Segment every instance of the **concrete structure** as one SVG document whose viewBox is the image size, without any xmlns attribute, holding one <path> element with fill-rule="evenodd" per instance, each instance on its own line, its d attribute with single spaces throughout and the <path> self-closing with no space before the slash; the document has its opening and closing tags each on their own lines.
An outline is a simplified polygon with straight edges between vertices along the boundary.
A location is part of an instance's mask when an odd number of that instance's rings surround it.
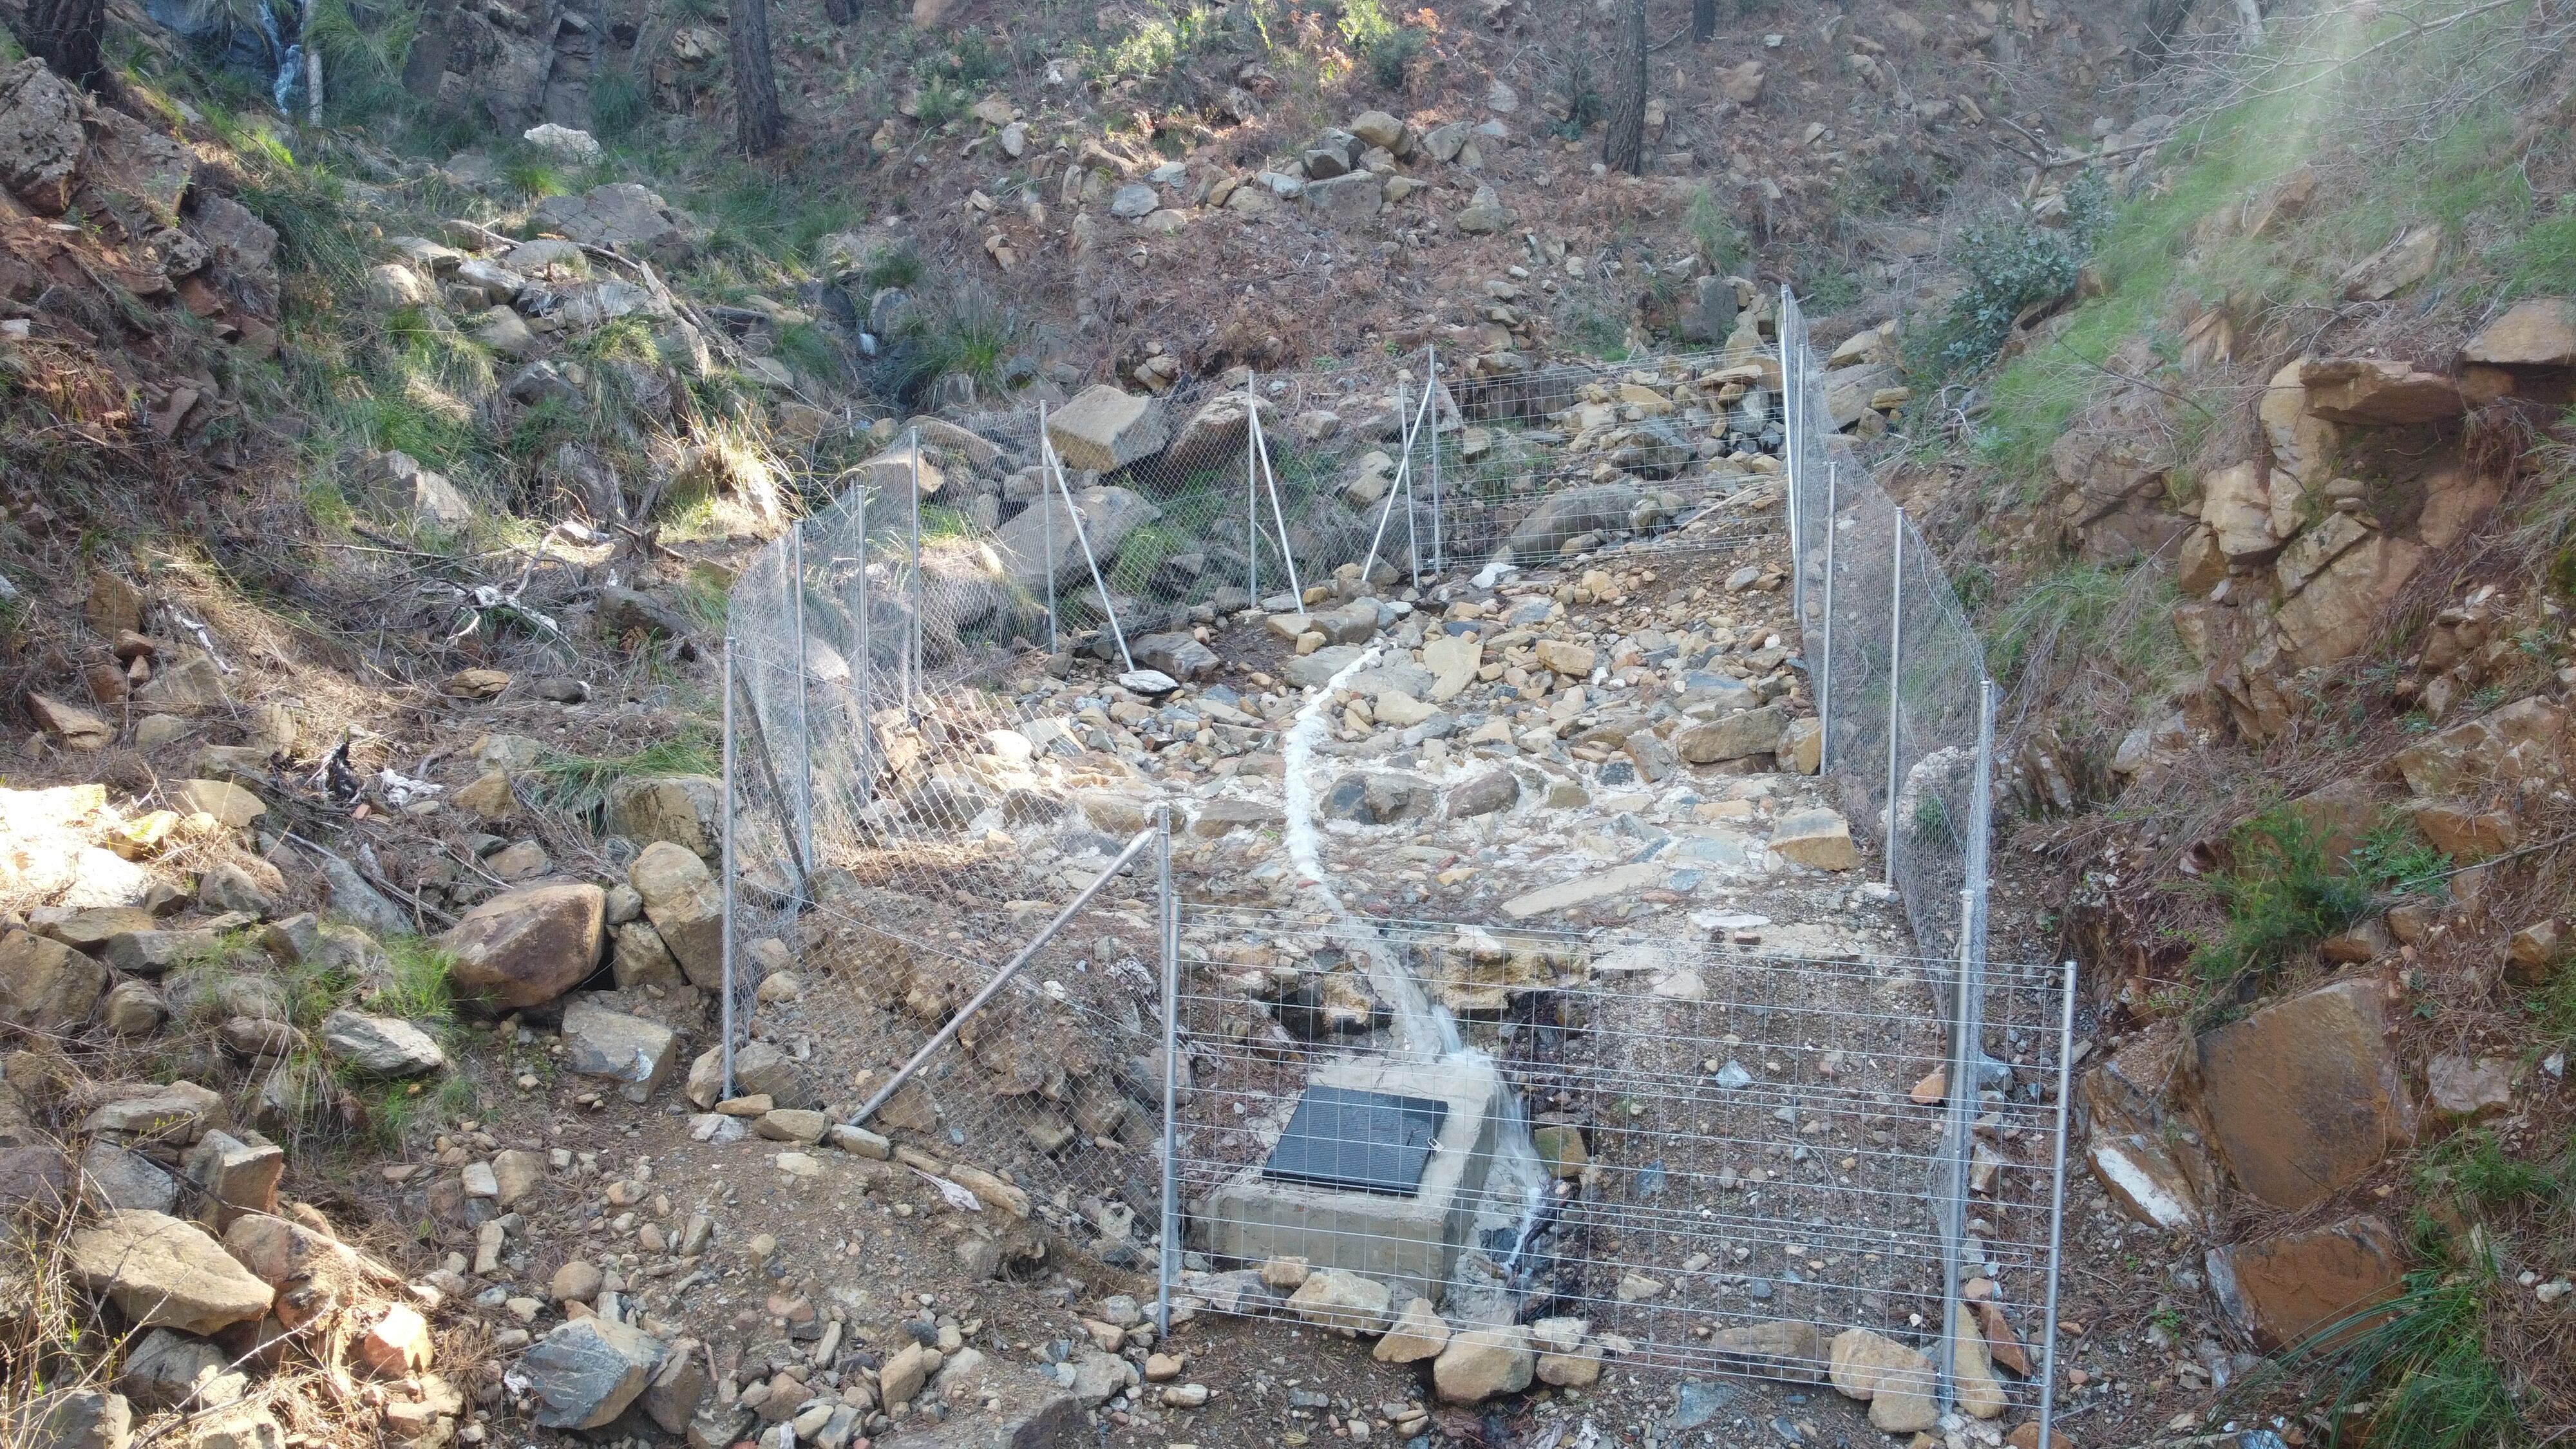
<svg viewBox="0 0 2576 1449">
<path fill-rule="evenodd" d="M 1312 1085 L 1441 1100 L 1448 1109 L 1418 1187 L 1409 1197 L 1330 1189 L 1266 1179 L 1259 1163 L 1244 1169 L 1208 1198 L 1192 1234 L 1202 1249 L 1218 1257 L 1250 1264 L 1281 1256 L 1304 1257 L 1312 1266 L 1344 1269 L 1390 1285 L 1399 1304 L 1412 1294 L 1440 1301 L 1460 1248 L 1469 1242 L 1503 1116 L 1505 1090 L 1490 1063 L 1415 1063 L 1381 1059 L 1336 1062 L 1318 1071 Z"/>
</svg>

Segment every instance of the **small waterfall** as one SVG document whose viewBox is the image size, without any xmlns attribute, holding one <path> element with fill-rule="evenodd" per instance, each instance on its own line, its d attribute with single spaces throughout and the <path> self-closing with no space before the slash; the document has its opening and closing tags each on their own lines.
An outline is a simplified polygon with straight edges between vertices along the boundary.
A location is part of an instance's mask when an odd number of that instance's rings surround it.
<svg viewBox="0 0 2576 1449">
<path fill-rule="evenodd" d="M 1449 1316 L 1484 1322 L 1513 1322 L 1530 1291 L 1532 1249 L 1550 1219 L 1549 1180 L 1521 1100 L 1504 1082 L 1497 1062 L 1487 1053 L 1465 1047 L 1455 1016 L 1431 999 L 1422 984 L 1373 925 L 1348 909 L 1331 884 L 1321 861 L 1315 790 L 1310 774 L 1315 748 L 1329 727 L 1328 703 L 1353 675 L 1376 664 L 1381 651 L 1374 646 L 1334 675 L 1300 711 L 1283 738 L 1284 838 L 1291 866 L 1332 917 L 1334 937 L 1361 962 L 1377 995 L 1393 1010 L 1396 1053 L 1412 1060 L 1447 1064 L 1497 1083 L 1501 1115 L 1473 1231 L 1446 1294 Z M 1508 1243 L 1498 1261 L 1479 1244 Z"/>
</svg>

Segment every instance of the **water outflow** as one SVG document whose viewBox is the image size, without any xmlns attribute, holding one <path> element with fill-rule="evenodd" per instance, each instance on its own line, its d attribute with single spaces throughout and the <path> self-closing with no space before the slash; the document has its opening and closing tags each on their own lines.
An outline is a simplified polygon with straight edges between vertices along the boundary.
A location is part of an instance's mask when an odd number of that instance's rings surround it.
<svg viewBox="0 0 2576 1449">
<path fill-rule="evenodd" d="M 1550 1218 L 1549 1180 L 1522 1104 L 1489 1054 L 1465 1047 L 1455 1017 L 1435 1001 L 1374 926 L 1349 909 L 1332 886 L 1321 861 L 1311 767 L 1315 748 L 1329 728 L 1328 702 L 1354 676 L 1378 662 L 1381 651 L 1374 646 L 1333 675 L 1299 713 L 1283 739 L 1284 839 L 1290 862 L 1307 891 L 1325 906 L 1333 922 L 1332 935 L 1363 968 L 1378 998 L 1390 1004 L 1397 1055 L 1410 1060 L 1443 1064 L 1495 1082 L 1500 1118 L 1470 1245 L 1508 1242 L 1499 1262 L 1474 1245 L 1462 1252 L 1447 1295 L 1450 1317 L 1473 1321 L 1511 1321 L 1530 1289 L 1532 1248 Z"/>
</svg>

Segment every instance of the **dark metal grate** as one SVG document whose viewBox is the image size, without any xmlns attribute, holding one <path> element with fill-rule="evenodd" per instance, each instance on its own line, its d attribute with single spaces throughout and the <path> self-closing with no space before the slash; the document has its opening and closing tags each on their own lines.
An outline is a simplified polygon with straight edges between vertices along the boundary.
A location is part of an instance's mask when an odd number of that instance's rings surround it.
<svg viewBox="0 0 2576 1449">
<path fill-rule="evenodd" d="M 1264 1167 L 1264 1178 L 1386 1195 L 1407 1196 L 1416 1191 L 1448 1108 L 1442 1100 L 1330 1087 L 1308 1089 Z"/>
</svg>

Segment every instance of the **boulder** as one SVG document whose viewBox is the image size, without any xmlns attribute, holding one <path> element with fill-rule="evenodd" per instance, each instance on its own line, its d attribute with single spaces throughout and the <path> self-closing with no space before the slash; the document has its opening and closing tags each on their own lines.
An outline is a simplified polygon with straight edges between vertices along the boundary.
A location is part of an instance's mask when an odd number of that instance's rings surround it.
<svg viewBox="0 0 2576 1449">
<path fill-rule="evenodd" d="M 2357 1311 L 2396 1293 L 2402 1282 L 2405 1258 L 2393 1233 L 2378 1217 L 2363 1215 L 2322 1226 L 2209 1250 L 2205 1260 L 2208 1281 L 2227 1317 L 2266 1351 L 2281 1350 L 2320 1328 L 2358 1318 Z"/>
<path fill-rule="evenodd" d="M 1304 1321 L 1347 1334 L 1373 1334 L 1382 1331 L 1391 1319 L 1392 1295 L 1386 1283 L 1338 1269 L 1314 1269 L 1287 1302 L 1290 1311 Z"/>
<path fill-rule="evenodd" d="M 668 1027 L 580 998 L 569 1003 L 563 1012 L 561 1034 L 566 1047 L 565 1064 L 575 1074 L 613 1078 L 620 1082 L 619 1094 L 629 1101 L 641 1104 L 669 1077 L 676 1056 L 677 1038 Z"/>
<path fill-rule="evenodd" d="M 1237 389 L 1205 402 L 1188 418 L 1163 454 L 1163 463 L 1170 475 L 1176 478 L 1211 469 L 1232 468 L 1240 474 L 1242 455 L 1249 442 L 1251 410 L 1244 392 Z"/>
<path fill-rule="evenodd" d="M 2457 418 L 2467 407 L 2456 383 L 2448 376 L 2422 371 L 2402 362 L 2375 358 L 2304 359 L 2300 374 L 2308 411 L 2331 422 L 2382 426 L 2418 424 Z"/>
<path fill-rule="evenodd" d="M 1304 209 L 1329 224 L 1347 226 L 1363 224 L 1377 216 L 1384 209 L 1384 183 L 1374 174 L 1364 170 L 1308 182 L 1299 198 Z"/>
<path fill-rule="evenodd" d="M 1086 539 L 1105 577 L 1127 537 L 1159 516 L 1159 510 L 1143 496 L 1122 486 L 1094 486 L 1075 490 L 1070 510 L 1060 490 L 1053 490 L 1001 525 L 992 543 L 1007 578 L 1016 586 L 1042 593 L 1051 574 L 1060 588 L 1089 586 L 1091 573 L 1080 544 Z M 1072 522 L 1078 510 L 1083 536 L 1078 540 Z"/>
<path fill-rule="evenodd" d="M 1049 413 L 1047 434 L 1062 467 L 1106 474 L 1163 450 L 1170 436 L 1162 407 L 1150 398 L 1137 396 L 1106 385 L 1095 385 L 1078 394 L 1068 405 Z"/>
<path fill-rule="evenodd" d="M 2392 761 L 2413 791 L 2424 796 L 2459 796 L 2480 793 L 2480 787 L 2536 779 L 2553 779 L 2560 774 L 2566 719 L 2562 706 L 2534 696 L 2507 704 L 2481 717 L 2444 730 L 2401 751 Z"/>
<path fill-rule="evenodd" d="M 1731 279 L 1709 276 L 1695 280 L 1691 299 L 1681 312 L 1678 325 L 1682 341 L 1704 345 L 1724 342 L 1735 329 L 1738 313 L 1736 289 Z"/>
<path fill-rule="evenodd" d="M 208 1129 L 228 1126 L 231 1119 L 222 1095 L 185 1080 L 159 1086 L 137 1085 L 93 1108 L 79 1123 L 81 1133 L 108 1135 L 117 1139 L 173 1146 L 193 1145 Z"/>
<path fill-rule="evenodd" d="M 673 843 L 705 859 L 712 859 L 720 845 L 722 782 L 702 774 L 652 778 L 624 777 L 610 785 L 606 799 L 607 830 L 644 846 L 657 842 Z"/>
<path fill-rule="evenodd" d="M 60 215 L 69 203 L 85 142 L 81 93 L 37 59 L 29 58 L 0 73 L 0 185 L 40 215 Z"/>
<path fill-rule="evenodd" d="M 2372 641 L 2381 626 L 2381 615 L 2413 576 L 2427 552 L 2421 545 L 2375 532 L 2337 554 L 2281 607 L 2275 618 L 2283 641 L 2294 651 L 2299 665 L 2327 665 L 2354 655 Z"/>
<path fill-rule="evenodd" d="M 2576 367 L 2576 298 L 2530 298 L 2519 302 L 2472 337 L 2462 350 L 2463 362 L 2510 367 Z"/>
<path fill-rule="evenodd" d="M 1328 645 L 1310 654 L 1291 658 L 1280 666 L 1282 672 L 1291 683 L 1310 688 L 1321 688 L 1344 669 L 1357 662 L 1364 652 L 1358 645 Z"/>
<path fill-rule="evenodd" d="M 1787 813 L 1776 823 L 1768 845 L 1772 851 L 1797 864 L 1824 870 L 1849 870 L 1857 867 L 1860 861 L 1845 818 L 1832 810 L 1819 808 Z"/>
<path fill-rule="evenodd" d="M 0 1411 L 0 1432 L 5 1432 L 11 1444 L 26 1449 L 126 1449 L 131 1442 L 132 1409 L 123 1395 L 90 1388 L 66 1388 L 51 1391 Z"/>
<path fill-rule="evenodd" d="M 116 727 L 97 713 L 70 702 L 40 693 L 28 695 L 28 711 L 39 729 L 52 736 L 64 748 L 80 752 L 93 752 L 103 749 L 115 739 Z"/>
<path fill-rule="evenodd" d="M 2439 256 L 2445 227 L 2439 222 L 2430 222 L 2412 228 L 2400 234 L 2380 251 L 2354 265 L 2340 277 L 2343 298 L 2353 301 L 2382 301 L 2430 275 Z"/>
<path fill-rule="evenodd" d="M 1172 632 L 1147 635 L 1132 641 L 1131 645 L 1136 662 L 1144 668 L 1157 670 L 1177 681 L 1207 680 L 1214 678 L 1222 668 L 1222 659 L 1188 632 Z"/>
<path fill-rule="evenodd" d="M 95 1205 L 110 1209 L 125 1209 L 167 1213 L 176 1206 L 179 1188 L 175 1179 L 149 1158 L 107 1141 L 94 1141 L 83 1151 L 80 1161 L 84 1194 Z"/>
<path fill-rule="evenodd" d="M 802 1109 L 821 1106 L 821 1098 L 794 1059 L 769 1042 L 751 1041 L 735 1052 L 733 1096 L 770 1096 L 775 1107 Z M 684 1092 L 693 1104 L 710 1111 L 724 1097 L 722 1049 L 712 1047 L 692 1062 Z"/>
<path fill-rule="evenodd" d="M 1493 1325 L 1457 1325 L 1433 1364 L 1433 1380 L 1440 1399 L 1452 1403 L 1475 1403 L 1500 1394 L 1518 1393 L 1526 1389 L 1534 1377 L 1536 1355 L 1527 1324 Z"/>
<path fill-rule="evenodd" d="M 1813 1323 L 1795 1320 L 1772 1320 L 1718 1330 L 1711 1346 L 1736 1368 L 1753 1376 L 1797 1383 L 1818 1384 L 1825 1382 L 1828 1351 L 1822 1335 Z"/>
<path fill-rule="evenodd" d="M 267 1313 L 275 1296 L 270 1286 L 251 1274 L 202 1228 L 158 1212 L 127 1210 L 106 1213 L 96 1224 L 71 1235 L 67 1261 L 85 1287 L 104 1296 L 136 1328 L 167 1327 L 206 1335 Z"/>
<path fill-rule="evenodd" d="M 212 1342 L 165 1328 L 152 1329 L 128 1352 L 116 1386 L 137 1403 L 151 1409 L 167 1408 L 194 1411 L 231 1405 L 247 1395 L 249 1376 L 233 1364 L 230 1356 Z"/>
<path fill-rule="evenodd" d="M 1867 1329 L 1853 1328 L 1836 1335 L 1829 1346 L 1829 1378 L 1835 1389 L 1850 1398 L 1870 1403 L 1869 1419 L 1873 1426 L 1893 1435 L 1931 1431 L 1939 1417 L 1933 1398 L 1936 1376 L 1932 1362 L 1924 1354 Z"/>
<path fill-rule="evenodd" d="M 54 940 L 21 930 L 0 936 L 0 1023 L 43 1033 L 61 1033 L 75 1030 L 88 1021 L 108 986 L 107 966 Z"/>
<path fill-rule="evenodd" d="M 549 1003 L 589 975 L 601 962 L 605 893 L 596 885 L 579 883 L 533 886 L 506 892 L 474 908 L 440 939 L 453 958 L 451 980 L 458 994 L 498 1012 Z M 692 861 L 697 861 L 676 847 L 663 846 Z"/>
<path fill-rule="evenodd" d="M 534 1419 L 542 1427 L 577 1430 L 600 1428 L 617 1418 L 643 1391 L 666 1357 L 667 1348 L 659 1339 L 615 1320 L 594 1315 L 559 1324 L 522 1358 L 519 1367 L 540 1403 Z"/>
<path fill-rule="evenodd" d="M 321 1044 L 326 1056 L 350 1069 L 368 1075 L 387 1078 L 406 1078 L 438 1072 L 448 1064 L 438 1042 L 411 1022 L 397 1018 L 368 1015 L 345 1007 L 332 1011 L 321 1023 Z"/>
<path fill-rule="evenodd" d="M 2261 466 L 2248 460 L 2214 472 L 2202 479 L 2201 521 L 2208 527 L 2219 550 L 2231 559 L 2266 554 L 2281 542 L 2273 530 L 2271 493 Z"/>
<path fill-rule="evenodd" d="M 1450 1328 L 1429 1299 L 1417 1296 L 1410 1299 L 1372 1351 L 1372 1357 L 1380 1363 L 1410 1363 L 1437 1357 L 1445 1348 L 1451 1336 Z"/>
<path fill-rule="evenodd" d="M 1444 809 L 1444 817 L 1453 820 L 1470 818 L 1509 809 L 1518 801 L 1520 789 L 1519 779 L 1508 767 L 1496 766 L 1470 776 L 1449 790 Z"/>
<path fill-rule="evenodd" d="M 1673 742 L 1680 759 L 1691 764 L 1721 763 L 1769 753 L 1778 746 L 1787 719 L 1778 706 L 1766 706 L 1692 724 L 1677 732 Z"/>
<path fill-rule="evenodd" d="M 277 1191 L 285 1166 L 284 1149 L 270 1142 L 245 1143 L 219 1130 L 209 1130 L 188 1154 L 184 1164 L 187 1177 L 224 1209 L 265 1213 L 275 1211 Z M 228 1215 L 218 1214 L 219 1222 Z"/>
<path fill-rule="evenodd" d="M 2464 1122 L 2509 1111 L 2512 1103 L 2512 1078 L 2516 1062 L 2504 1057 L 2472 1058 L 2461 1054 L 2447 1053 L 2434 1056 L 2427 1067 L 2427 1109 L 2445 1121 Z"/>
<path fill-rule="evenodd" d="M 253 1402 L 241 1402 L 193 1419 L 187 1426 L 185 1449 L 286 1449 L 285 1428 L 270 1410 Z"/>
<path fill-rule="evenodd" d="M 607 248 L 667 266 L 686 261 L 704 240 L 706 231 L 676 211 L 656 193 L 631 181 L 598 186 L 578 196 L 566 195 L 544 198 L 534 209 L 534 221 L 580 243 Z"/>
<path fill-rule="evenodd" d="M 1383 825 L 1425 816 L 1434 798 L 1432 787 L 1417 778 L 1396 773 L 1371 771 L 1348 774 L 1336 781 L 1319 805 L 1325 818 L 1368 825 Z"/>
<path fill-rule="evenodd" d="M 1552 557 L 1568 540 L 1590 533 L 1624 531 L 1643 494 L 1632 484 L 1606 483 L 1552 493 L 1514 528 L 1504 544 L 1512 558 L 1526 560 Z"/>
<path fill-rule="evenodd" d="M 645 913 L 661 941 L 692 985 L 717 990 L 722 984 L 723 954 L 723 900 L 721 883 L 697 854 L 667 840 L 648 845 L 629 868 L 629 884 L 642 897 Z"/>
<path fill-rule="evenodd" d="M 2357 1180 L 2377 1165 L 2393 1147 L 2413 1141 L 2416 1117 L 2397 1063 L 2386 1042 L 2380 982 L 2354 978 L 2268 1006 L 2244 1019 L 2198 1035 L 2192 1047 L 2192 1090 L 2223 1161 L 2247 1192 L 2272 1208 L 2295 1211 Z"/>
</svg>

